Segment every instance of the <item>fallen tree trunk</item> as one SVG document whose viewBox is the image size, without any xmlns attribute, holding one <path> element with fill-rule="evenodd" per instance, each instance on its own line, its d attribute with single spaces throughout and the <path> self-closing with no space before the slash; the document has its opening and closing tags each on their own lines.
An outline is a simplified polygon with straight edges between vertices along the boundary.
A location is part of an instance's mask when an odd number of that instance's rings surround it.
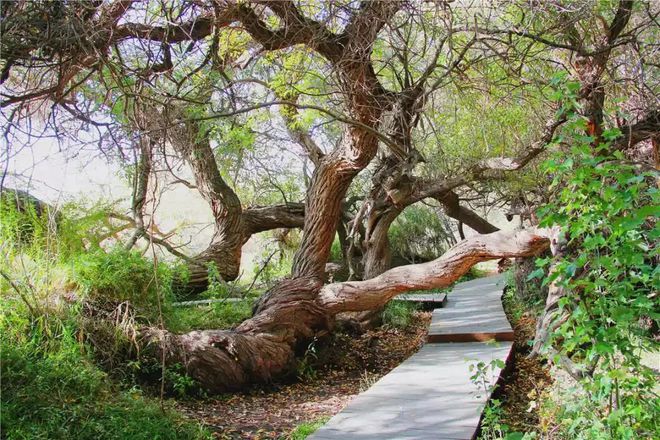
<svg viewBox="0 0 660 440">
<path fill-rule="evenodd" d="M 411 197 L 403 200 L 399 205 L 391 205 L 371 216 L 367 230 L 368 235 L 365 239 L 365 251 L 363 257 L 364 274 L 363 279 L 369 279 L 381 274 L 391 267 L 392 254 L 388 235 L 391 225 L 405 208 L 415 202 L 415 198 Z M 460 204 L 458 195 L 453 191 L 448 191 L 433 197 L 440 202 L 446 215 L 460 221 L 480 234 L 489 234 L 499 229 L 474 212 Z"/>
<path fill-rule="evenodd" d="M 256 307 L 254 316 L 232 330 L 217 330 L 195 331 L 182 335 L 151 328 L 143 332 L 144 342 L 150 343 L 157 351 L 164 350 L 167 364 L 181 363 L 188 373 L 210 392 L 220 392 L 240 388 L 249 383 L 269 381 L 292 371 L 297 353 L 301 352 L 309 341 L 332 330 L 335 315 L 342 312 L 370 310 L 381 306 L 397 294 L 405 291 L 449 286 L 464 274 L 476 263 L 498 258 L 536 255 L 549 246 L 548 232 L 544 229 L 531 229 L 512 232 L 498 232 L 485 236 L 472 237 L 456 245 L 440 258 L 427 263 L 397 267 L 369 280 L 334 283 L 323 286 L 318 277 L 306 276 L 285 280 L 264 295 Z"/>
<path fill-rule="evenodd" d="M 494 259 L 536 255 L 549 246 L 549 229 L 531 229 L 511 232 L 500 231 L 487 235 L 482 235 L 469 238 L 459 243 L 438 259 L 425 263 L 396 267 L 374 278 L 362 281 L 335 283 L 324 286 L 319 295 L 319 302 L 332 313 L 369 310 L 382 305 L 397 294 L 411 290 L 424 290 L 449 286 L 467 272 L 477 263 Z"/>
</svg>

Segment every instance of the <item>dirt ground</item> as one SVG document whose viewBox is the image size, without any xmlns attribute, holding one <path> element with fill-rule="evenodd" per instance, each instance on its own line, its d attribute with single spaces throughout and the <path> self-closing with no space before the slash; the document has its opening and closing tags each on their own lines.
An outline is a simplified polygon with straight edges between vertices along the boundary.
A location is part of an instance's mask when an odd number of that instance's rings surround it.
<svg viewBox="0 0 660 440">
<path fill-rule="evenodd" d="M 503 417 L 502 422 L 510 427 L 510 432 L 534 432 L 538 430 L 539 420 L 538 407 L 535 403 L 539 401 L 542 392 L 550 386 L 552 382 L 548 366 L 539 359 L 531 359 L 527 357 L 530 351 L 529 341 L 534 337 L 536 321 L 532 316 L 524 315 L 514 325 L 515 338 L 514 345 L 514 363 L 504 382 L 502 391 L 499 397 L 502 401 Z"/>
<path fill-rule="evenodd" d="M 342 410 L 355 395 L 364 390 L 419 349 L 424 344 L 431 313 L 418 311 L 412 325 L 404 330 L 383 327 L 368 331 L 357 337 L 340 333 L 316 348 L 308 357 L 310 366 L 299 370 L 300 379 L 248 389 L 244 392 L 210 397 L 205 399 L 179 401 L 177 405 L 182 412 L 207 426 L 218 440 L 251 439 L 257 440 L 287 439 L 296 426 L 332 416 Z M 539 399 L 540 392 L 552 383 L 546 364 L 534 359 L 528 359 L 529 343 L 534 334 L 535 320 L 529 316 L 522 316 L 515 325 L 515 361 L 498 396 L 503 402 L 503 423 L 510 426 L 511 431 L 526 432 L 536 431 L 538 424 L 538 411 L 533 402 Z"/>
</svg>

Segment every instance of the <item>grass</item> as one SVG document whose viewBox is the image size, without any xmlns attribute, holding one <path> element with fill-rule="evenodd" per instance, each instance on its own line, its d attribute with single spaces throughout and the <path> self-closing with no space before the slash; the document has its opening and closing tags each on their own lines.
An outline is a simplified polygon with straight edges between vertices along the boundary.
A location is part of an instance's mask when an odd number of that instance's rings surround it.
<svg viewBox="0 0 660 440">
<path fill-rule="evenodd" d="M 186 420 L 167 405 L 161 408 L 157 400 L 144 397 L 138 389 L 126 390 L 112 383 L 106 374 L 95 365 L 88 349 L 80 340 L 82 335 L 73 314 L 63 316 L 54 312 L 31 318 L 17 302 L 3 298 L 0 328 L 0 341 L 3 347 L 1 371 L 2 383 L 0 423 L 3 439 L 92 439 L 96 440 L 145 439 L 177 439 L 190 440 L 207 439 L 211 436 L 199 425 Z"/>
<path fill-rule="evenodd" d="M 0 341 L 2 360 L 0 367 L 0 436 L 4 440 L 40 439 L 105 440 L 124 439 L 195 440 L 211 438 L 209 433 L 198 424 L 187 420 L 169 404 L 147 396 L 121 372 L 130 370 L 129 364 L 135 364 L 127 354 L 136 355 L 127 332 L 158 321 L 160 309 L 167 313 L 174 298 L 171 288 L 173 277 L 177 275 L 177 267 L 163 263 L 156 265 L 138 253 L 117 248 L 104 250 L 94 244 L 103 230 L 91 225 L 88 214 L 82 224 L 72 216 L 61 215 L 56 228 L 43 216 L 32 210 L 21 212 L 0 197 L 0 246 L 2 250 L 0 262 Z M 174 389 L 190 386 L 181 374 L 174 377 Z M 122 304 L 122 314 L 115 313 Z"/>
<path fill-rule="evenodd" d="M 291 433 L 288 439 L 291 440 L 303 440 L 316 431 L 329 420 L 328 416 L 315 421 L 303 423 L 297 426 Z"/>
<path fill-rule="evenodd" d="M 68 276 L 70 285 L 83 295 L 86 299 L 105 304 L 114 305 L 124 302 L 128 302 L 139 311 L 143 318 L 153 322 L 157 321 L 158 311 L 158 303 L 168 303 L 174 300 L 171 287 L 174 274 L 174 268 L 166 263 L 155 264 L 145 258 L 137 251 L 128 251 L 116 246 L 108 251 L 97 249 L 76 256 L 66 265 L 70 268 Z"/>
<path fill-rule="evenodd" d="M 483 270 L 478 268 L 474 265 L 469 271 L 460 278 L 459 279 L 456 283 L 464 282 L 479 278 L 482 278 L 487 276 L 490 274 L 487 270 Z"/>
<path fill-rule="evenodd" d="M 386 306 L 382 314 L 383 325 L 394 328 L 405 329 L 409 327 L 413 322 L 415 313 L 419 308 L 418 304 L 401 301 L 390 301 Z"/>
<path fill-rule="evenodd" d="M 201 306 L 185 307 L 174 307 L 168 310 L 164 317 L 165 321 L 165 326 L 170 330 L 176 333 L 184 333 L 193 330 L 215 329 L 232 328 L 251 316 L 253 303 L 253 299 L 245 299 L 239 302 L 220 302 Z"/>
</svg>

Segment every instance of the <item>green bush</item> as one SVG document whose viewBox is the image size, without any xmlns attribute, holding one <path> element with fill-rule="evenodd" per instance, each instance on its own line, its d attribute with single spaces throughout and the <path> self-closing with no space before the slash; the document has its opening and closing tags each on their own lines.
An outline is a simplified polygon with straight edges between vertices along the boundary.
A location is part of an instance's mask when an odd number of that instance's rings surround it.
<svg viewBox="0 0 660 440">
<path fill-rule="evenodd" d="M 215 329 L 229 328 L 234 327 L 251 316 L 253 303 L 252 299 L 245 299 L 238 302 L 227 302 L 213 303 L 208 305 L 195 307 L 178 307 L 169 309 L 164 317 L 165 321 L 165 326 L 170 330 L 177 333 L 184 333 L 192 330 Z"/>
<path fill-rule="evenodd" d="M 154 373 L 152 384 L 161 378 L 159 360 L 143 355 L 137 360 L 135 344 L 130 333 L 142 323 L 155 323 L 161 312 L 166 316 L 171 307 L 171 281 L 177 270 L 163 263 L 156 265 L 136 252 L 129 252 L 117 247 L 106 252 L 98 246 L 104 228 L 99 221 L 108 217 L 102 213 L 92 213 L 82 217 L 70 215 L 47 216 L 31 205 L 18 209 L 15 202 L 2 198 L 0 202 L 0 246 L 3 251 L 0 261 L 0 344 L 2 348 L 0 422 L 3 439 L 197 439 L 210 437 L 198 424 L 186 421 L 173 410 L 141 394 L 140 389 L 127 381 L 137 379 L 136 366 Z M 187 394 L 194 385 L 184 372 L 169 368 L 165 375 L 166 391 L 176 394 Z"/>
<path fill-rule="evenodd" d="M 84 345 L 79 342 L 80 334 L 74 318 L 50 313 L 31 320 L 21 305 L 13 301 L 2 300 L 3 319 L 0 323 L 0 341 L 3 347 L 1 409 L 0 423 L 4 438 L 13 439 L 150 439 L 201 439 L 210 437 L 199 425 L 186 421 L 170 409 L 162 410 L 157 403 L 143 397 L 137 392 L 123 391 L 112 386 L 106 375 L 93 364 Z"/>
<path fill-rule="evenodd" d="M 451 245 L 450 232 L 446 231 L 446 226 L 438 213 L 426 207 L 410 206 L 403 211 L 392 224 L 389 231 L 389 237 L 393 253 L 402 257 L 412 263 L 436 258 L 444 253 Z"/>
<path fill-rule="evenodd" d="M 269 231 L 268 235 L 273 238 L 265 243 L 261 251 L 261 257 L 253 268 L 255 277 L 257 278 L 257 284 L 262 284 L 268 287 L 272 287 L 276 282 L 290 275 L 293 263 L 294 254 L 300 243 L 300 232 L 295 230 L 289 230 L 284 233 L 280 230 Z"/>
<path fill-rule="evenodd" d="M 172 287 L 173 269 L 165 263 L 154 264 L 136 251 L 127 251 L 120 247 L 116 247 L 107 252 L 101 249 L 81 254 L 73 259 L 70 266 L 70 279 L 87 298 L 93 301 L 114 305 L 126 302 L 130 303 L 143 317 L 152 322 L 157 319 L 159 311 L 159 303 L 161 310 L 173 300 Z"/>
<path fill-rule="evenodd" d="M 0 196 L 0 218 L 2 218 L 2 222 L 0 222 L 0 237 L 9 245 L 13 245 L 17 247 L 22 247 L 28 245 L 39 236 L 43 236 L 44 230 L 48 228 L 47 212 L 40 211 L 36 205 L 32 203 L 24 197 L 17 195 L 12 191 L 8 192 L 3 192 Z"/>
<path fill-rule="evenodd" d="M 88 248 L 98 248 L 100 237 L 105 235 L 104 222 L 107 218 L 107 209 L 99 205 L 86 210 L 86 215 L 80 215 L 80 209 L 72 204 L 67 204 L 56 209 L 40 202 L 25 193 L 20 193 L 17 197 L 13 191 L 7 191 L 0 195 L 0 240 L 5 255 L 10 259 L 20 254 L 34 260 L 46 261 L 50 263 L 63 263 L 73 256 L 84 252 Z"/>
<path fill-rule="evenodd" d="M 560 84 L 560 93 L 569 115 L 561 141 L 571 149 L 557 154 L 545 164 L 546 172 L 554 178 L 551 188 L 556 194 L 554 202 L 545 206 L 541 213 L 541 225 L 561 228 L 560 252 L 554 259 L 542 258 L 537 261 L 538 268 L 529 277 L 545 277 L 544 284 L 554 283 L 564 290 L 549 343 L 559 353 L 551 358 L 560 365 L 567 357 L 583 372 L 571 393 L 574 397 L 564 397 L 557 412 L 557 420 L 566 438 L 585 439 L 618 439 L 657 438 L 660 409 L 657 374 L 642 362 L 642 354 L 658 352 L 657 331 L 660 321 L 656 296 L 660 288 L 660 249 L 657 245 L 660 238 L 657 215 L 660 210 L 660 194 L 657 188 L 658 173 L 638 167 L 618 151 L 611 152 L 610 142 L 622 134 L 618 129 L 605 130 L 599 140 L 587 135 L 587 120 L 572 111 L 578 107 L 579 83 Z"/>
<path fill-rule="evenodd" d="M 479 267 L 475 266 L 471 267 L 469 271 L 462 276 L 458 279 L 457 283 L 469 281 L 475 279 L 482 278 L 487 276 L 490 274 L 485 270 L 477 268 Z"/>
</svg>

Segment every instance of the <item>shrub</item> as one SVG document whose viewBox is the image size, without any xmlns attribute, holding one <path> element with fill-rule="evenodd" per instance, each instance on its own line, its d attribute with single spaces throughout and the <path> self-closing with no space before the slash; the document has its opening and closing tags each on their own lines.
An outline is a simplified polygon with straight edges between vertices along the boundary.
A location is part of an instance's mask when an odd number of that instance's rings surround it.
<svg viewBox="0 0 660 440">
<path fill-rule="evenodd" d="M 55 223 L 32 205 L 20 210 L 13 201 L 0 198 L 0 246 L 3 251 L 0 266 L 3 276 L 0 280 L 0 344 L 2 351 L 0 406 L 0 430 L 4 439 L 197 439 L 210 437 L 198 424 L 187 422 L 173 410 L 141 395 L 139 388 L 123 389 L 125 383 L 114 383 L 111 378 L 133 378 L 132 365 L 156 365 L 154 359 L 135 360 L 135 349 L 129 333 L 137 328 L 135 318 L 154 323 L 160 310 L 167 312 L 171 295 L 171 279 L 176 270 L 162 263 L 155 265 L 137 253 L 115 248 L 106 253 L 99 247 L 96 224 L 105 215 L 92 213 L 82 218 L 60 215 Z M 165 380 L 172 392 L 188 392 L 190 381 L 183 373 L 167 370 Z"/>
<path fill-rule="evenodd" d="M 84 252 L 87 248 L 98 248 L 99 237 L 105 234 L 104 228 L 107 211 L 102 205 L 89 208 L 85 216 L 79 216 L 80 210 L 73 204 L 64 205 L 56 209 L 34 198 L 27 193 L 7 191 L 0 194 L 0 242 L 7 258 L 10 260 L 20 254 L 34 260 L 46 260 L 50 263 L 61 263 L 73 256 Z"/>
<path fill-rule="evenodd" d="M 434 259 L 445 252 L 452 245 L 451 231 L 447 231 L 446 225 L 442 220 L 440 215 L 427 207 L 410 206 L 401 213 L 390 227 L 389 236 L 393 252 L 412 263 Z"/>
<path fill-rule="evenodd" d="M 195 329 L 199 330 L 208 329 L 218 329 L 234 327 L 251 316 L 253 301 L 250 299 L 244 299 L 239 302 L 225 302 L 213 303 L 205 306 L 193 307 L 181 307 L 171 308 L 164 317 L 166 327 L 173 332 L 184 333 Z"/>
<path fill-rule="evenodd" d="M 107 252 L 101 249 L 81 254 L 73 259 L 70 266 L 70 279 L 87 298 L 95 302 L 112 306 L 125 302 L 129 303 L 147 320 L 153 322 L 157 319 L 160 303 L 161 309 L 173 300 L 172 289 L 173 269 L 164 263 L 154 264 L 135 251 L 127 251 L 120 247 L 116 247 Z"/>
<path fill-rule="evenodd" d="M 291 272 L 295 252 L 300 242 L 300 232 L 295 230 L 275 230 L 268 233 L 273 238 L 264 244 L 261 252 L 261 257 L 258 262 L 254 267 L 254 273 L 258 283 L 270 287 L 283 278 L 289 276 Z"/>
<path fill-rule="evenodd" d="M 475 266 L 472 266 L 469 271 L 462 276 L 461 276 L 457 282 L 457 283 L 464 282 L 488 276 L 489 275 L 488 271 L 479 268 Z"/>
<path fill-rule="evenodd" d="M 569 119 L 562 140 L 571 150 L 557 154 L 545 164 L 546 172 L 553 177 L 552 189 L 556 194 L 555 201 L 543 208 L 540 225 L 561 227 L 563 241 L 557 245 L 561 250 L 552 262 L 552 271 L 543 283 L 554 282 L 565 291 L 558 303 L 561 319 L 556 320 L 550 343 L 558 352 L 552 359 L 561 364 L 563 357 L 571 360 L 582 373 L 571 398 L 565 397 L 557 412 L 559 425 L 567 438 L 656 438 L 660 403 L 657 394 L 657 375 L 642 362 L 642 354 L 657 351 L 658 305 L 654 299 L 660 289 L 659 249 L 657 245 L 660 232 L 657 221 L 660 203 L 656 172 L 646 170 L 629 161 L 621 152 L 610 150 L 610 142 L 622 134 L 617 129 L 605 130 L 600 141 L 587 134 L 587 120 L 571 112 L 577 105 L 578 83 L 569 83 L 559 92 L 568 102 Z M 537 260 L 538 269 L 530 275 L 543 277 L 551 261 L 550 257 Z"/>
<path fill-rule="evenodd" d="M 9 440 L 20 439 L 194 439 L 211 438 L 202 428 L 185 420 L 170 409 L 161 410 L 159 405 L 135 392 L 123 391 L 112 386 L 106 375 L 95 366 L 88 356 L 86 347 L 79 342 L 80 335 L 75 320 L 70 316 L 58 316 L 55 312 L 30 319 L 20 304 L 4 299 L 2 303 L 3 318 L 0 322 L 0 340 L 3 348 L 1 405 L 2 409 L 0 423 L 4 438 Z"/>
</svg>

